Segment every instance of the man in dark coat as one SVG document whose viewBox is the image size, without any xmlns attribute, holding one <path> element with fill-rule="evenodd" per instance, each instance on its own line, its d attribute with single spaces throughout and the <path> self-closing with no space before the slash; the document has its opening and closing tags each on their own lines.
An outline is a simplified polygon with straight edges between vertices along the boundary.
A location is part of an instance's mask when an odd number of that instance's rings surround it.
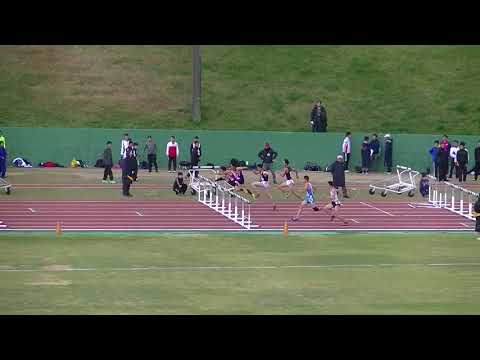
<svg viewBox="0 0 480 360">
<path fill-rule="evenodd" d="M 263 170 L 270 171 L 272 174 L 273 183 L 277 184 L 275 171 L 273 169 L 273 163 L 276 158 L 278 154 L 278 153 L 271 148 L 269 144 L 270 143 L 265 143 L 264 148 L 258 153 L 258 157 L 262 160 L 262 164 Z"/>
<path fill-rule="evenodd" d="M 442 144 L 439 151 L 437 155 L 437 159 L 439 170 L 439 181 L 447 181 L 447 178 L 449 166 L 449 159 L 450 155 L 448 151 L 447 150 L 447 145 L 443 144 Z"/>
<path fill-rule="evenodd" d="M 474 166 L 468 173 L 474 172 L 474 178 L 475 182 L 478 178 L 478 174 L 480 173 L 480 141 L 479 141 L 474 151 L 474 156 L 475 164 Z"/>
<path fill-rule="evenodd" d="M 344 159 L 342 155 L 338 155 L 337 160 L 328 167 L 328 171 L 332 173 L 333 180 L 334 186 L 338 189 L 340 186 L 342 189 L 344 199 L 345 198 L 349 198 L 346 187 L 345 182 L 345 168 Z"/>
<path fill-rule="evenodd" d="M 379 159 L 380 153 L 380 143 L 378 139 L 378 136 L 375 132 L 372 137 L 372 139 L 369 144 L 372 151 L 371 162 L 371 166 L 377 170 L 377 165 L 376 167 L 377 161 L 378 157 Z"/>
<path fill-rule="evenodd" d="M 393 140 L 390 134 L 386 134 L 384 137 L 384 166 L 386 167 L 387 173 L 391 173 L 392 169 L 393 159 Z"/>
<path fill-rule="evenodd" d="M 459 182 L 464 182 L 466 181 L 467 169 L 468 160 L 469 160 L 468 152 L 465 148 L 465 143 L 461 142 L 459 146 L 459 150 L 457 151 L 456 160 L 456 164 L 458 169 L 459 177 Z"/>
<path fill-rule="evenodd" d="M 193 145 L 192 143 L 190 151 L 191 159 L 191 165 L 192 169 L 195 166 L 199 166 L 200 158 L 202 154 L 200 144 L 198 140 L 194 140 Z M 198 175 L 198 171 L 195 171 L 194 175 L 196 179 Z"/>
<path fill-rule="evenodd" d="M 320 100 L 318 103 L 319 104 L 320 116 L 320 132 L 326 132 L 327 130 L 327 113 L 325 108 L 322 104 Z"/>
<path fill-rule="evenodd" d="M 312 132 L 319 132 L 320 130 L 320 124 L 321 114 L 320 107 L 320 103 L 319 101 L 314 104 L 314 105 L 311 111 L 310 118 L 310 122 L 312 130 Z"/>
<path fill-rule="evenodd" d="M 124 158 L 121 160 L 122 174 L 123 195 L 131 198 L 130 189 L 131 184 L 133 181 L 133 168 L 132 164 L 134 155 L 133 142 L 129 141 L 128 147 L 125 150 Z"/>
</svg>

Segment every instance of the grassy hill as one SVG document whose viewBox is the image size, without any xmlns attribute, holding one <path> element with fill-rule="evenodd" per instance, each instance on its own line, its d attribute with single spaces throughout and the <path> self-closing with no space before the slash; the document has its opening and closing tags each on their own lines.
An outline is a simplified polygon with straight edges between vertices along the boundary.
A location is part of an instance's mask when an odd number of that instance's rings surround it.
<svg viewBox="0 0 480 360">
<path fill-rule="evenodd" d="M 330 46 L 202 46 L 203 74 L 202 122 L 196 125 L 190 120 L 191 78 L 191 48 L 187 46 L 0 46 L 0 126 L 20 126 L 142 128 L 239 129 L 308 131 L 308 118 L 312 102 L 319 97 L 325 102 L 328 113 L 330 131 L 375 131 L 437 133 L 478 133 L 480 129 L 480 104 L 477 100 L 480 89 L 480 46 Z"/>
</svg>

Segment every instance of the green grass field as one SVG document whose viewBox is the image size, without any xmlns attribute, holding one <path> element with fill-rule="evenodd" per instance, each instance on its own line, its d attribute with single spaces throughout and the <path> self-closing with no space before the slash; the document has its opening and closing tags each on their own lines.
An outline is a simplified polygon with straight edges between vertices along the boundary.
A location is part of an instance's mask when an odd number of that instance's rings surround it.
<svg viewBox="0 0 480 360">
<path fill-rule="evenodd" d="M 480 107 L 476 98 L 480 90 L 480 46 L 332 46 L 202 46 L 203 76 L 202 122 L 194 125 L 190 116 L 191 82 L 191 46 L 0 46 L 0 126 L 138 128 L 236 129 L 253 130 L 279 130 L 308 131 L 308 118 L 313 100 L 320 98 L 325 102 L 329 117 L 329 131 L 380 131 L 398 132 L 467 134 L 480 132 Z"/>
<path fill-rule="evenodd" d="M 407 235 L 403 234 L 299 235 L 246 235 L 146 234 L 142 235 L 72 234 L 55 235 L 1 234 L 0 241 L 2 249 L 0 253 L 0 314 L 480 314 L 480 267 L 478 263 L 480 242 L 470 234 L 427 234 Z M 428 264 L 451 264 L 447 266 L 433 266 Z"/>
</svg>

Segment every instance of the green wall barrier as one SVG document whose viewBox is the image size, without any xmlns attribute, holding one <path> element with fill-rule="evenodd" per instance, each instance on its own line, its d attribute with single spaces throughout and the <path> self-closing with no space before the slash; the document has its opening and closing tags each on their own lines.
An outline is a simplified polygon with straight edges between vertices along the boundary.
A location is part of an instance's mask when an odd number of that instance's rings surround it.
<svg viewBox="0 0 480 360">
<path fill-rule="evenodd" d="M 249 163 L 259 162 L 257 155 L 267 140 L 279 154 L 279 159 L 274 167 L 279 168 L 283 158 L 288 158 L 294 167 L 303 168 L 307 161 L 312 161 L 324 166 L 330 164 L 340 152 L 344 133 L 317 133 L 283 132 L 199 130 L 135 129 L 48 128 L 19 128 L 11 127 L 2 129 L 6 138 L 9 157 L 9 166 L 15 157 L 20 156 L 27 158 L 36 166 L 40 161 L 54 161 L 68 167 L 72 158 L 85 160 L 91 168 L 101 156 L 107 140 L 112 140 L 114 162 L 118 161 L 120 154 L 120 144 L 123 133 L 127 132 L 140 146 L 141 154 L 148 134 L 153 137 L 158 147 L 157 160 L 161 168 L 167 168 L 167 159 L 165 155 L 165 147 L 171 135 L 175 135 L 180 146 L 180 160 L 189 160 L 189 147 L 194 136 L 199 136 L 203 153 L 201 163 L 227 164 L 233 158 L 249 161 Z M 394 165 L 399 164 L 422 170 L 430 166 L 431 161 L 428 152 L 435 139 L 440 139 L 442 135 L 406 134 L 392 134 L 394 143 L 393 158 Z M 352 151 L 351 166 L 360 165 L 360 146 L 365 134 L 356 133 L 352 134 Z M 449 139 L 465 141 L 473 159 L 473 151 L 480 137 L 469 135 L 452 135 Z M 383 171 L 383 151 L 382 157 L 372 168 Z M 383 134 L 379 134 L 379 138 L 383 148 Z"/>
</svg>

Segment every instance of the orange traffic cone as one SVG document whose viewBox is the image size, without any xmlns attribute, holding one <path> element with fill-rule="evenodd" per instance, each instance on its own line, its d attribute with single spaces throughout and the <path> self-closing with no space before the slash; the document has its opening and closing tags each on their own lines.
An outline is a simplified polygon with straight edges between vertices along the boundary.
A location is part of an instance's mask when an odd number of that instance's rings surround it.
<svg viewBox="0 0 480 360">
<path fill-rule="evenodd" d="M 286 221 L 284 222 L 283 233 L 284 235 L 288 235 L 288 222 Z"/>
<path fill-rule="evenodd" d="M 56 227 L 56 234 L 57 236 L 61 235 L 62 231 L 61 232 L 61 227 L 60 222 L 57 222 Z"/>
</svg>

